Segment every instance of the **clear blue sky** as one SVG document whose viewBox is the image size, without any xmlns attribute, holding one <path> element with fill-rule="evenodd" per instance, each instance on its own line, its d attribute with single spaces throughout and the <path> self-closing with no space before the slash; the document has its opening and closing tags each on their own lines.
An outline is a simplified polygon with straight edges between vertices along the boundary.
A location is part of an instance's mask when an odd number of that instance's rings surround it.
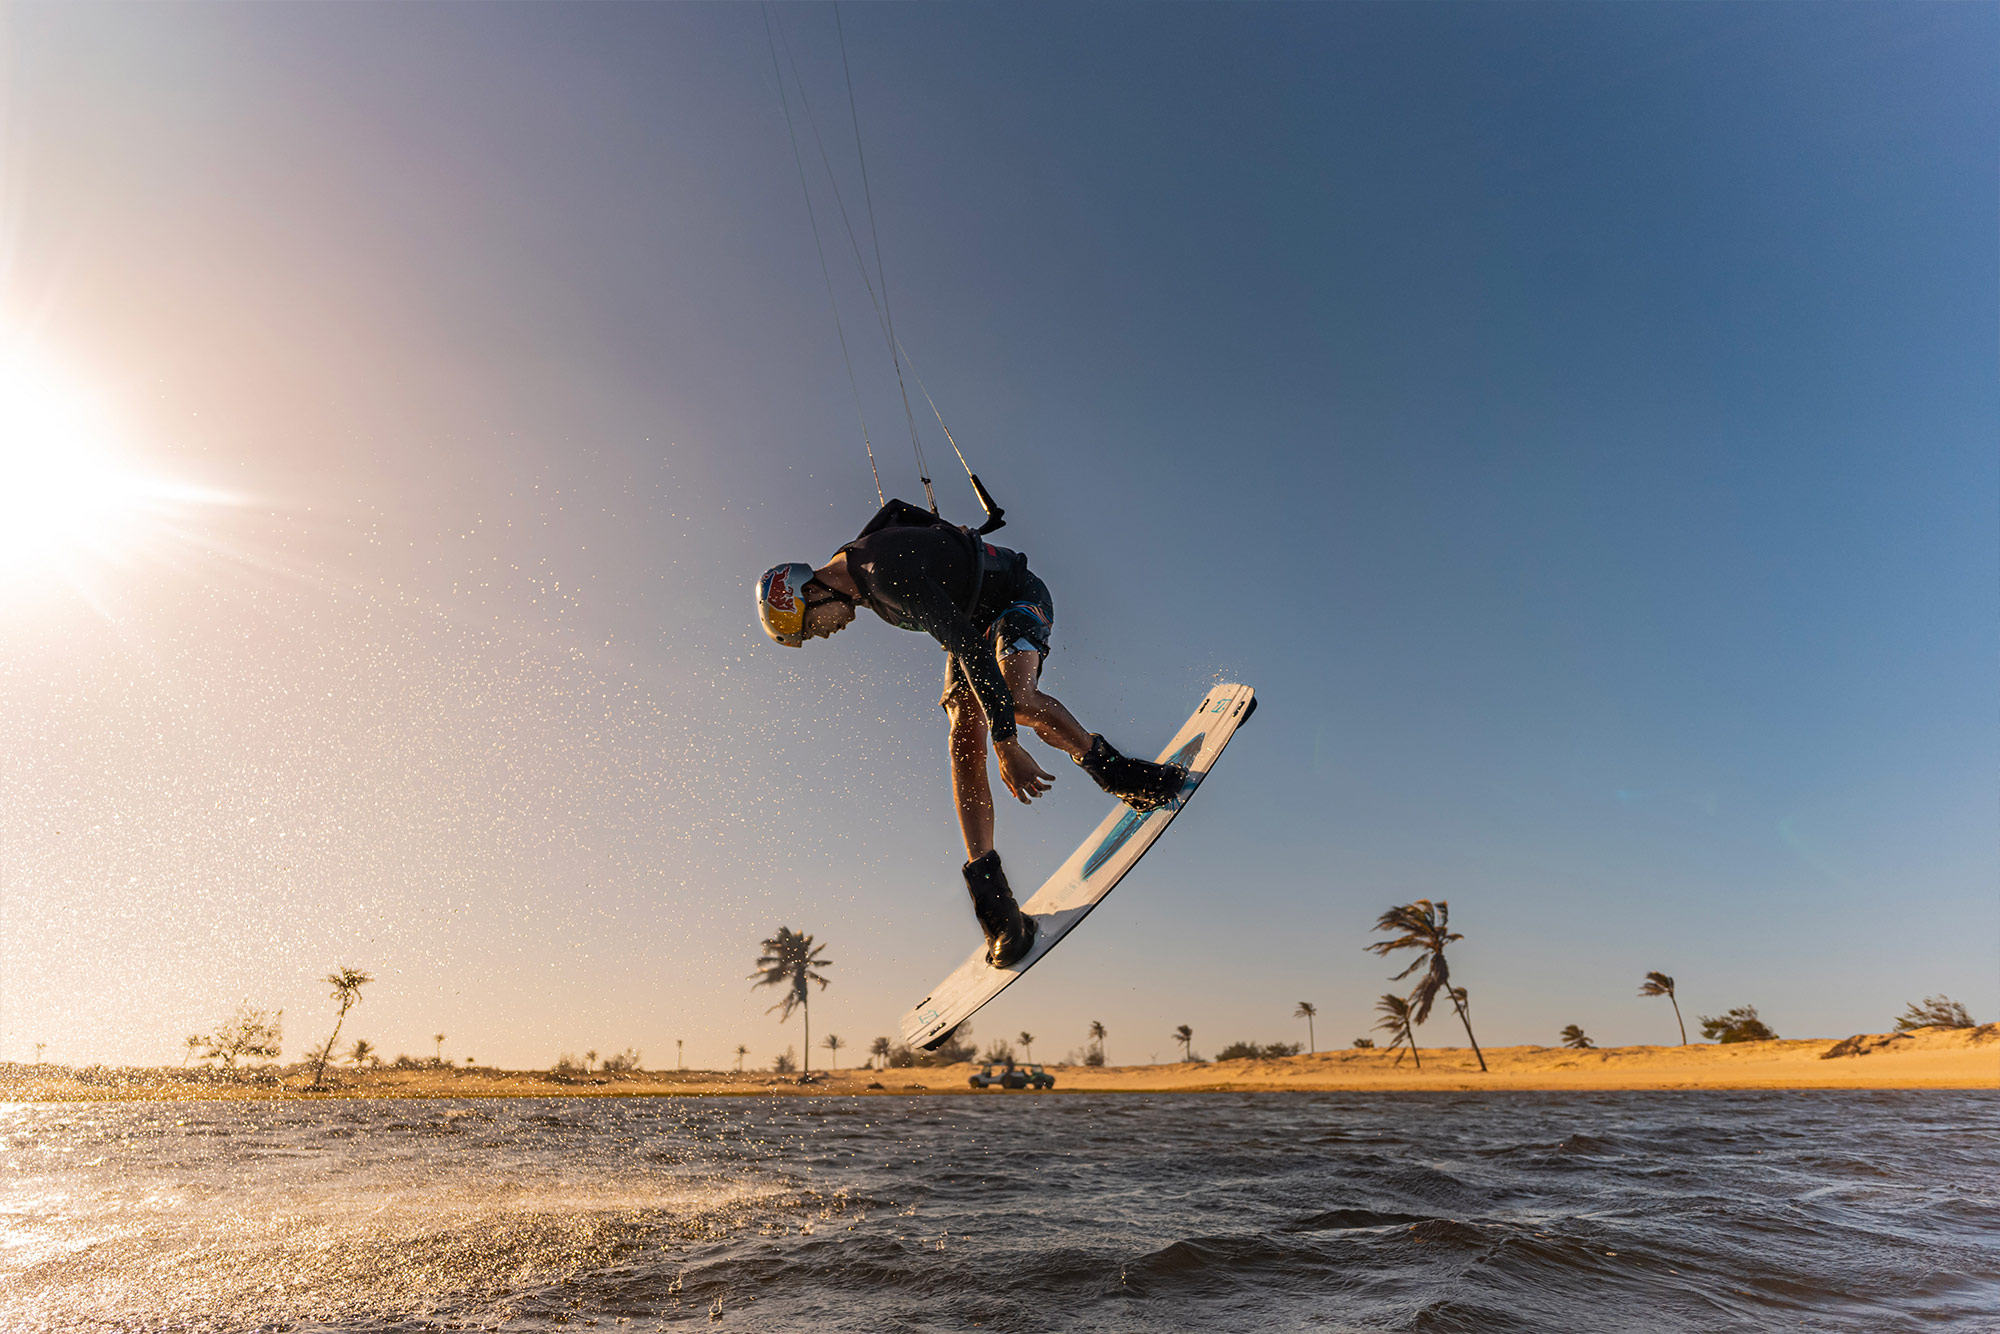
<svg viewBox="0 0 2000 1334">
<path fill-rule="evenodd" d="M 1054 1058 L 1102 1019 L 1116 1061 L 1245 1039 L 1294 1038 L 1293 1003 L 1315 1000 L 1322 1044 L 1362 1034 L 1391 969 L 1361 951 L 1377 912 L 1418 895 L 1449 898 L 1482 1041 L 1550 1041 L 1570 1021 L 1607 1043 L 1669 1039 L 1672 1016 L 1633 993 L 1647 968 L 1675 974 L 1689 1015 L 1751 1002 L 1791 1037 L 1882 1029 L 1906 1001 L 1942 989 L 1990 1019 L 2000 1010 L 2000 272 L 2000 12 L 1989 6 L 848 6 L 843 14 L 896 328 L 1058 603 L 1049 688 L 1122 746 L 1159 745 L 1215 677 L 1251 681 L 1265 704 L 1197 805 L 1085 929 L 975 1024 L 981 1039 L 1031 1029 Z M 719 1065 L 741 1040 L 761 1063 L 790 1040 L 744 982 L 760 938 L 782 923 L 817 934 L 839 962 L 813 1022 L 862 1050 L 970 946 L 929 641 L 872 623 L 798 654 L 768 646 L 750 620 L 752 580 L 776 559 L 823 560 L 875 506 L 757 7 L 18 5 L 8 11 L 2 318 L 111 397 L 149 462 L 251 499 L 206 521 L 220 550 L 107 573 L 99 612 L 51 594 L 0 624 L 0 1055 L 162 1062 L 239 998 L 286 1007 L 294 1051 L 321 1025 L 317 975 L 342 962 L 378 972 L 353 1031 L 385 1047 L 536 1065 L 590 1046 Z M 895 382 L 827 194 L 818 194 L 838 300 L 890 493 L 920 500 Z M 775 7 L 852 209 L 861 204 L 830 8 Z M 1036 884 L 1106 809 L 1078 773 L 1048 801 L 1002 812 L 1001 845 L 1018 884 Z M 924 436 L 948 514 L 976 513 L 936 430 Z"/>
</svg>

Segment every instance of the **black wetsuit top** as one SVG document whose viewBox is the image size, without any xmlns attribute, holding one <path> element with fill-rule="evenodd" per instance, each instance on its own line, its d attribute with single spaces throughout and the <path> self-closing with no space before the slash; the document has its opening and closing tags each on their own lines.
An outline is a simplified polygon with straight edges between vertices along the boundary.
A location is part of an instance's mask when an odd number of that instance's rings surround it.
<svg viewBox="0 0 2000 1334">
<path fill-rule="evenodd" d="M 928 633 L 958 660 L 984 713 L 994 741 L 1015 737 L 1014 701 L 982 632 L 1001 612 L 1042 586 L 1028 571 L 1026 555 L 988 544 L 967 529 L 948 524 L 915 505 L 896 500 L 889 501 L 855 540 L 840 549 L 847 554 L 846 570 L 860 594 L 857 601 L 897 628 Z"/>
</svg>

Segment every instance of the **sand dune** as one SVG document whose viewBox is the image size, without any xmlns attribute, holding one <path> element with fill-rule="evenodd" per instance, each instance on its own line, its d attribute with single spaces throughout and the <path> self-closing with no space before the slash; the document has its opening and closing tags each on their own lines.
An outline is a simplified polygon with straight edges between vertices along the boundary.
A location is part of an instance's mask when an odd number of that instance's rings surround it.
<svg viewBox="0 0 2000 1334">
<path fill-rule="evenodd" d="M 1423 1050 L 1423 1069 L 1384 1052 L 1349 1049 L 1281 1059 L 1101 1067 L 1051 1066 L 1060 1093 L 1103 1091 L 1349 1090 L 1362 1091 L 1917 1088 L 2000 1088 L 2000 1023 L 1976 1028 L 1757 1043 L 1573 1050 L 1532 1046 L 1489 1049 L 1483 1074 L 1467 1047 Z M 181 1069 L 70 1068 L 0 1064 L 0 1099 L 15 1101 L 339 1097 L 413 1097 L 972 1093 L 966 1082 L 977 1066 L 838 1071 L 807 1086 L 766 1072 L 651 1072 L 575 1075 L 448 1067 L 334 1072 L 329 1094 L 304 1093 L 308 1076 L 294 1065 L 234 1079 Z"/>
</svg>

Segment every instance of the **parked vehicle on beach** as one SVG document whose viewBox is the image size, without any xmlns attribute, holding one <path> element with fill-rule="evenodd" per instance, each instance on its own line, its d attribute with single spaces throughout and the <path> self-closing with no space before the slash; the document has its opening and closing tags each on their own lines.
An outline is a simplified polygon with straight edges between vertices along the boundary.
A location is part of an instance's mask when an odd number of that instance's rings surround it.
<svg viewBox="0 0 2000 1334">
<path fill-rule="evenodd" d="M 1055 1085 L 1055 1078 L 1038 1065 L 1030 1065 L 1024 1068 L 1008 1064 L 1001 1067 L 986 1063 L 967 1080 L 971 1087 L 978 1089 L 997 1087 L 1007 1090 L 1032 1088 L 1039 1089 L 1052 1089 Z"/>
</svg>

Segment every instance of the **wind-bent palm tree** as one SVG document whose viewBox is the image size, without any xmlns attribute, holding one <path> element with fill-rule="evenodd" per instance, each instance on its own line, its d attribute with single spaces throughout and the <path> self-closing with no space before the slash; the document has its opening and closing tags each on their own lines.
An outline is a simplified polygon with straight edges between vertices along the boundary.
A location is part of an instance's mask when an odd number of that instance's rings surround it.
<svg viewBox="0 0 2000 1334">
<path fill-rule="evenodd" d="M 332 987 L 331 995 L 339 1004 L 336 1026 L 326 1043 L 317 1055 L 312 1089 L 323 1088 L 324 1072 L 347 1012 L 359 1000 L 361 987 L 372 981 L 372 976 L 357 969 L 343 967 L 321 979 Z"/>
<path fill-rule="evenodd" d="M 1035 1039 L 1031 1033 L 1024 1030 L 1017 1037 L 1024 1050 L 1024 1061 L 1032 1064 L 1032 1044 Z"/>
<path fill-rule="evenodd" d="M 837 1052 L 844 1044 L 843 1040 L 836 1034 L 828 1034 L 823 1041 L 823 1045 L 829 1050 L 832 1069 L 837 1071 Z"/>
<path fill-rule="evenodd" d="M 1376 1008 L 1383 1017 L 1374 1027 L 1392 1036 L 1387 1050 L 1396 1050 L 1406 1046 L 1418 1069 L 1421 1070 L 1421 1060 L 1414 1034 L 1410 1004 L 1405 998 L 1392 994 L 1386 994 L 1381 997 Z M 1396 1061 L 1399 1065 L 1403 1054 L 1399 1049 Z"/>
<path fill-rule="evenodd" d="M 1313 1021 L 1317 1013 L 1316 1006 L 1306 1001 L 1299 1001 L 1294 1016 L 1306 1019 L 1309 1027 L 1309 1053 L 1316 1053 L 1316 1038 L 1314 1034 Z"/>
<path fill-rule="evenodd" d="M 190 1034 L 184 1040 L 185 1053 L 182 1066 L 187 1066 L 195 1053 L 201 1050 L 208 1040 L 202 1034 Z"/>
<path fill-rule="evenodd" d="M 737 1072 L 741 1073 L 743 1069 L 743 1063 L 750 1050 L 746 1044 L 739 1044 L 735 1052 L 737 1059 Z"/>
<path fill-rule="evenodd" d="M 882 1036 L 873 1040 L 870 1049 L 871 1058 L 878 1062 L 876 1069 L 887 1069 L 887 1061 L 891 1053 L 892 1045 L 889 1038 Z"/>
<path fill-rule="evenodd" d="M 804 1008 L 805 1056 L 803 1078 L 810 1075 L 810 1027 L 808 982 L 816 982 L 823 990 L 829 981 L 816 969 L 833 966 L 831 962 L 818 957 L 824 945 L 815 945 L 811 934 L 794 932 L 787 926 L 781 926 L 777 935 L 762 942 L 764 953 L 756 962 L 759 971 L 749 975 L 757 986 L 781 986 L 785 988 L 780 1000 L 768 1009 L 780 1011 L 781 1022 L 788 1020 L 794 1008 Z"/>
<path fill-rule="evenodd" d="M 1191 1062 L 1192 1058 L 1191 1050 L 1192 1028 L 1186 1024 L 1181 1024 L 1173 1033 L 1173 1038 L 1184 1046 L 1184 1059 Z"/>
<path fill-rule="evenodd" d="M 1560 1036 L 1562 1044 L 1565 1048 L 1581 1050 L 1595 1048 L 1595 1042 L 1586 1035 L 1578 1024 L 1570 1024 L 1563 1029 Z"/>
<path fill-rule="evenodd" d="M 1681 1045 L 1687 1045 L 1685 1027 L 1678 1010 L 1674 978 L 1656 970 L 1647 973 L 1638 994 L 1643 997 L 1666 995 L 1673 1007 L 1681 1037 Z"/>
<path fill-rule="evenodd" d="M 1107 1029 L 1100 1021 L 1092 1021 L 1089 1027 L 1089 1037 L 1095 1046 L 1102 1062 L 1104 1054 L 1103 1044 L 1107 1036 Z"/>
<path fill-rule="evenodd" d="M 1438 994 L 1444 993 L 1457 1010 L 1483 1073 L 1487 1067 L 1472 1031 L 1462 988 L 1452 988 L 1444 949 L 1449 943 L 1462 939 L 1462 934 L 1448 931 L 1448 901 L 1421 899 L 1411 904 L 1395 907 L 1380 915 L 1375 930 L 1397 934 L 1393 938 L 1368 945 L 1364 949 L 1385 957 L 1398 950 L 1417 949 L 1418 959 L 1391 980 L 1401 980 L 1424 969 L 1424 973 L 1410 997 L 1413 1021 L 1419 1025 L 1427 1020 Z"/>
</svg>

